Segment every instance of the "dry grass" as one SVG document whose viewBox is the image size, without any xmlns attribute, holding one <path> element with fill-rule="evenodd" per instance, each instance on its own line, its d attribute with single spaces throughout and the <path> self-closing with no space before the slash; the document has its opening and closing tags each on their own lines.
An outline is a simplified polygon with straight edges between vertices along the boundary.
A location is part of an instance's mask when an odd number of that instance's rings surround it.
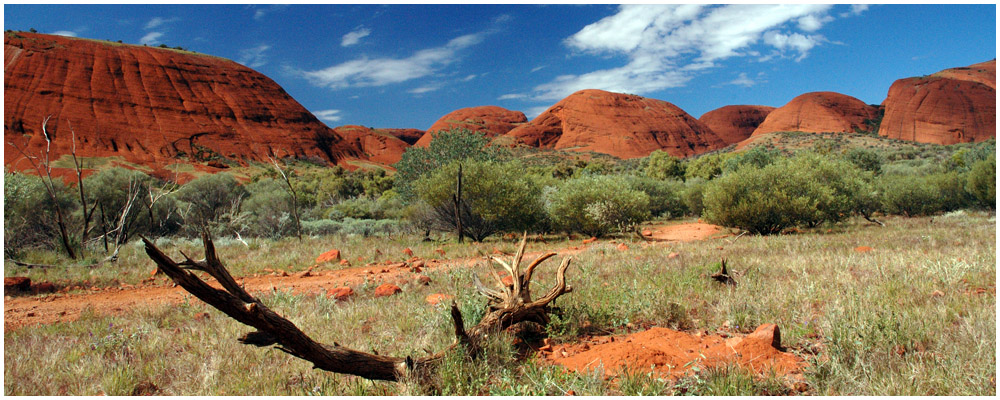
<svg viewBox="0 0 1000 400">
<path fill-rule="evenodd" d="M 785 236 L 728 238 L 683 244 L 644 246 L 636 241 L 626 253 L 604 243 L 578 254 L 568 274 L 575 291 L 558 300 L 559 311 L 548 330 L 555 341 L 571 341 L 582 332 L 624 332 L 648 324 L 713 331 L 727 324 L 745 333 L 762 323 L 778 323 L 786 346 L 811 360 L 806 376 L 810 395 L 995 395 L 996 355 L 996 224 L 994 215 L 961 212 L 932 218 L 887 218 L 885 229 L 856 220 L 834 227 Z M 86 315 L 76 322 L 25 328 L 5 333 L 5 394 L 130 394 L 153 383 L 162 395 L 447 394 L 561 395 L 570 390 L 582 395 L 633 394 L 710 394 L 743 395 L 784 393 L 779 380 L 755 380 L 739 369 L 708 370 L 677 383 L 638 374 L 611 383 L 597 377 L 569 373 L 534 359 L 518 360 L 506 340 L 498 337 L 481 359 L 472 360 L 456 355 L 447 360 L 434 386 L 375 382 L 313 370 L 309 364 L 274 350 L 239 345 L 234 339 L 249 329 L 194 300 L 181 306 L 160 307 L 113 317 Z M 392 355 L 423 355 L 425 349 L 438 350 L 450 342 L 447 310 L 424 303 L 423 297 L 433 292 L 455 293 L 467 318 L 474 321 L 482 303 L 471 288 L 471 269 L 431 273 L 431 286 L 407 286 L 401 295 L 377 299 L 364 287 L 353 301 L 338 303 L 321 296 L 298 296 L 283 292 L 261 293 L 263 300 L 319 340 Z M 220 247 L 220 256 L 240 275 L 264 261 L 272 265 L 308 265 L 317 251 L 335 246 L 318 238 L 299 243 L 293 240 L 251 242 L 251 251 L 230 244 Z M 436 246 L 389 240 L 358 239 L 335 244 L 349 256 L 376 247 L 395 257 L 408 244 L 418 256 L 427 256 Z M 724 287 L 707 279 L 724 256 L 740 284 L 735 288 Z M 544 286 L 553 278 L 550 265 L 540 269 Z M 448 257 L 477 251 L 453 245 Z M 211 317 L 198 322 L 193 316 L 206 311 Z M 854 248 L 868 245 L 875 250 L 860 254 Z M 138 259 L 125 262 L 143 265 Z"/>
</svg>

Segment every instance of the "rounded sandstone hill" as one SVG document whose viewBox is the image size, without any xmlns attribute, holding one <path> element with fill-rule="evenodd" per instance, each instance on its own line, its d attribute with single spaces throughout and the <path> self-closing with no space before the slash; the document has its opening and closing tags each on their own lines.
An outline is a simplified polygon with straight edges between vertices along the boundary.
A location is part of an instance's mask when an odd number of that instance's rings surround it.
<svg viewBox="0 0 1000 400">
<path fill-rule="evenodd" d="M 482 133 L 489 138 L 505 134 L 519 125 L 527 122 L 527 118 L 522 112 L 509 110 L 496 106 L 479 106 L 456 110 L 442 117 L 431 126 L 427 131 L 414 145 L 422 147 L 427 147 L 432 139 L 432 134 L 441 131 L 464 128 L 474 132 Z"/>
<path fill-rule="evenodd" d="M 644 157 L 656 150 L 663 150 L 676 157 L 684 157 L 725 147 L 726 143 L 705 125 L 671 103 L 639 96 L 589 89 L 577 92 L 560 101 L 528 123 L 514 129 L 506 135 L 521 143 L 536 147 L 583 152 L 588 151 L 607 154 L 626 159 Z"/>
<path fill-rule="evenodd" d="M 46 127 L 52 141 L 52 159 L 71 153 L 71 135 L 76 135 L 77 155 L 85 157 L 121 157 L 124 161 L 158 169 L 177 162 L 197 163 L 222 157 L 239 162 L 250 160 L 266 161 L 269 154 L 279 157 L 311 158 L 333 164 L 361 156 L 361 149 L 349 147 L 345 140 L 321 122 L 268 77 L 230 60 L 185 51 L 22 32 L 7 32 L 5 36 L 5 76 L 4 117 L 5 163 L 17 169 L 27 168 L 27 163 L 18 161 L 22 156 L 7 143 L 13 142 L 35 154 L 46 146 L 41 121 L 51 116 Z"/>
<path fill-rule="evenodd" d="M 698 119 L 711 129 L 727 144 L 737 143 L 748 138 L 755 130 L 776 107 L 753 105 L 729 105 L 707 112 Z"/>
<path fill-rule="evenodd" d="M 829 132 L 853 132 L 857 130 L 866 131 L 872 129 L 867 121 L 877 118 L 878 108 L 866 104 L 857 98 L 834 92 L 811 92 L 796 97 L 785 105 L 771 112 L 751 135 L 756 135 L 773 132 L 796 131 L 812 133 Z"/>
<path fill-rule="evenodd" d="M 347 144 L 354 148 L 360 149 L 364 158 L 372 162 L 387 165 L 394 164 L 400 160 L 403 154 L 409 145 L 386 130 L 373 129 L 361 126 L 351 125 L 338 127 L 333 129 L 339 136 L 343 137 Z"/>
<path fill-rule="evenodd" d="M 379 130 L 384 131 L 398 138 L 403 141 L 409 145 L 415 144 L 425 133 L 425 131 L 417 129 L 405 128 L 392 128 L 388 129 L 381 129 Z"/>
<path fill-rule="evenodd" d="M 900 79 L 893 83 L 884 102 L 885 112 L 878 135 L 890 138 L 937 144 L 948 144 L 983 141 L 996 136 L 996 115 L 995 60 L 989 62 L 977 64 L 968 67 L 948 69 L 929 76 Z"/>
</svg>

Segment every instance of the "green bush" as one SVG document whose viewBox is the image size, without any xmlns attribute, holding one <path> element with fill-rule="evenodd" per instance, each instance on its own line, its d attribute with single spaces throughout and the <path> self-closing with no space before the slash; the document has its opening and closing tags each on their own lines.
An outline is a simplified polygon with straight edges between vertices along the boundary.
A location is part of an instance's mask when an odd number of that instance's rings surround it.
<svg viewBox="0 0 1000 400">
<path fill-rule="evenodd" d="M 284 182 L 274 179 L 266 178 L 246 185 L 246 189 L 249 195 L 242 203 L 241 210 L 249 215 L 246 233 L 255 236 L 275 238 L 287 235 L 295 235 L 295 222 L 292 216 L 292 199 Z"/>
<path fill-rule="evenodd" d="M 468 160 L 449 163 L 417 181 L 413 185 L 419 199 L 431 207 L 433 212 L 430 226 L 440 230 L 453 231 L 456 227 L 454 201 L 459 165 L 463 171 L 462 194 L 462 220 L 463 232 L 473 240 L 480 241 L 497 232 L 531 230 L 536 229 L 545 216 L 541 204 L 541 188 L 525 174 L 523 165 L 519 162 L 500 163 L 489 161 L 478 161 Z"/>
<path fill-rule="evenodd" d="M 725 161 L 729 158 L 733 156 L 733 153 L 715 153 L 717 154 L 704 155 L 698 158 L 688 161 L 684 179 L 700 178 L 710 180 L 722 174 Z"/>
<path fill-rule="evenodd" d="M 30 248 L 45 248 L 52 249 L 61 247 L 58 227 L 56 221 L 55 205 L 45 188 L 43 181 L 38 176 L 21 173 L 12 173 L 4 171 L 4 252 L 6 256 L 13 257 Z M 57 179 L 54 184 L 59 204 L 67 212 L 78 206 L 71 192 Z"/>
<path fill-rule="evenodd" d="M 978 206 L 995 209 L 996 205 L 995 192 L 996 173 L 995 168 L 996 160 L 994 157 L 974 163 L 967 178 L 966 189 L 975 199 Z"/>
<path fill-rule="evenodd" d="M 873 150 L 864 148 L 852 148 L 845 153 L 845 159 L 859 168 L 863 170 L 869 171 L 877 175 L 882 172 L 883 157 L 877 152 Z"/>
<path fill-rule="evenodd" d="M 175 233 L 180 229 L 182 221 L 178 213 L 176 201 L 168 196 L 162 196 L 152 204 L 150 194 L 157 195 L 162 189 L 156 179 L 140 171 L 123 168 L 111 168 L 102 170 L 84 179 L 84 186 L 87 192 L 88 202 L 95 202 L 96 206 L 93 223 L 109 231 L 114 229 L 121 217 L 131 192 L 136 197 L 125 219 L 126 238 L 137 234 L 161 236 Z"/>
<path fill-rule="evenodd" d="M 554 228 L 567 232 L 579 232 L 594 236 L 602 236 L 614 230 L 625 231 L 631 230 L 635 225 L 649 218 L 649 196 L 641 191 L 630 188 L 623 178 L 611 176 L 587 176 L 568 180 L 546 193 L 546 207 Z"/>
<path fill-rule="evenodd" d="M 414 183 L 421 178 L 442 167 L 455 161 L 465 160 L 482 161 L 498 161 L 508 157 L 509 152 L 502 148 L 489 146 L 489 139 L 482 134 L 465 129 L 454 129 L 433 134 L 430 144 L 425 148 L 413 146 L 406 149 L 399 162 L 394 165 L 396 172 L 394 176 L 394 188 L 402 197 L 404 201 L 408 202 L 415 199 Z"/>
<path fill-rule="evenodd" d="M 730 156 L 724 159 L 720 159 L 721 163 L 721 173 L 726 173 L 736 171 L 744 166 L 753 166 L 758 168 L 762 168 L 774 162 L 781 157 L 781 152 L 776 149 L 770 149 L 759 146 L 740 153 L 728 153 Z"/>
<path fill-rule="evenodd" d="M 208 227 L 214 236 L 232 235 L 235 231 L 240 231 L 245 223 L 244 216 L 240 212 L 241 203 L 248 195 L 247 190 L 228 173 L 219 173 L 200 177 L 185 184 L 177 191 L 177 199 L 184 203 L 185 209 L 184 215 L 185 229 L 189 235 L 196 235 L 204 227 Z"/>
<path fill-rule="evenodd" d="M 652 217 L 676 217 L 684 215 L 688 213 L 688 208 L 685 202 L 682 200 L 681 195 L 685 186 L 683 182 L 674 178 L 668 180 L 664 180 L 641 176 L 627 176 L 626 179 L 630 188 L 641 191 L 649 197 L 649 211 Z"/>
<path fill-rule="evenodd" d="M 672 179 L 683 179 L 686 171 L 686 167 L 682 161 L 676 157 L 670 155 L 666 152 L 662 150 L 656 150 L 649 155 L 645 160 L 645 165 L 643 171 L 645 176 L 661 180 Z"/>
<path fill-rule="evenodd" d="M 681 197 L 690 215 L 701 216 L 703 212 L 704 208 L 703 202 L 706 180 L 702 178 L 692 178 L 685 181 L 684 187 L 681 192 Z"/>
<path fill-rule="evenodd" d="M 931 184 L 925 176 L 891 175 L 884 175 L 880 180 L 880 185 L 885 213 L 911 216 L 928 215 L 940 211 L 942 207 L 940 189 L 935 185 Z"/>
</svg>

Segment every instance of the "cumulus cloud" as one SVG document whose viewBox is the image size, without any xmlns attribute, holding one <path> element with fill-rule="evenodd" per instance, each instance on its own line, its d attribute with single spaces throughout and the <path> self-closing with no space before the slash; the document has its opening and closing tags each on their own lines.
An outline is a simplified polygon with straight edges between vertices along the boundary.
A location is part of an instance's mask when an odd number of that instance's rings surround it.
<svg viewBox="0 0 1000 400">
<path fill-rule="evenodd" d="M 59 30 L 61 31 L 55 31 L 50 34 L 57 35 L 71 37 L 77 37 L 77 33 L 73 31 L 63 30 Z"/>
<path fill-rule="evenodd" d="M 743 4 L 718 6 L 696 5 L 646 5 L 621 5 L 617 13 L 586 26 L 564 41 L 567 46 L 582 53 L 626 58 L 622 66 L 575 75 L 564 75 L 534 88 L 530 97 L 535 100 L 558 100 L 580 89 L 592 88 L 640 94 L 685 85 L 697 72 L 715 67 L 722 61 L 730 58 L 759 55 L 762 45 L 781 53 L 791 53 L 799 59 L 806 57 L 809 50 L 826 40 L 820 35 L 808 35 L 800 32 L 814 32 L 833 19 L 826 14 L 832 6 L 813 4 L 756 5 Z"/>
<path fill-rule="evenodd" d="M 739 74 L 737 78 L 727 83 L 727 84 L 747 87 L 751 87 L 757 84 L 755 81 L 749 78 L 745 72 Z"/>
<path fill-rule="evenodd" d="M 343 34 L 341 45 L 342 47 L 346 47 L 357 44 L 361 39 L 370 35 L 372 30 L 362 27 L 357 29 L 344 35 Z"/>
<path fill-rule="evenodd" d="M 428 85 L 409 90 L 406 92 L 413 94 L 422 94 L 432 92 L 442 88 L 438 85 Z"/>
<path fill-rule="evenodd" d="M 266 7 L 260 8 L 255 7 L 257 6 L 251 6 L 254 10 L 253 18 L 257 21 L 261 21 L 268 13 L 279 11 L 284 9 L 289 6 L 286 4 L 277 4 L 273 5 L 270 5 Z"/>
<path fill-rule="evenodd" d="M 272 47 L 266 44 L 262 44 L 258 46 L 246 49 L 240 50 L 239 55 L 239 63 L 252 68 L 258 68 L 267 64 L 267 58 L 265 53 Z"/>
<path fill-rule="evenodd" d="M 146 44 L 148 45 L 155 44 L 154 42 L 158 41 L 165 33 L 159 32 L 149 32 L 138 41 L 142 44 Z"/>
<path fill-rule="evenodd" d="M 316 117 L 322 120 L 332 122 L 338 122 L 343 118 L 340 114 L 342 110 L 332 109 L 323 110 L 312 112 Z"/>
<path fill-rule="evenodd" d="M 314 85 L 334 89 L 380 86 L 403 82 L 431 75 L 440 69 L 458 60 L 460 51 L 479 43 L 482 39 L 483 34 L 469 34 L 452 39 L 444 46 L 420 50 L 405 58 L 373 58 L 363 57 L 322 69 L 311 71 L 294 71 Z"/>
<path fill-rule="evenodd" d="M 841 13 L 840 16 L 842 17 L 846 17 L 859 15 L 869 9 L 869 4 L 851 4 L 849 12 Z"/>
</svg>

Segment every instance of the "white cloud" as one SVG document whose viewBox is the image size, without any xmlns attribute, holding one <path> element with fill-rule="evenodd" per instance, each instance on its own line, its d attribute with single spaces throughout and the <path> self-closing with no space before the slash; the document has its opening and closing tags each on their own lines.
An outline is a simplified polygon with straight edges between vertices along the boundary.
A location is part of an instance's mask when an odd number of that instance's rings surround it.
<svg viewBox="0 0 1000 400">
<path fill-rule="evenodd" d="M 412 89 L 407 91 L 408 93 L 415 94 L 422 94 L 432 92 L 441 89 L 441 86 L 437 85 L 427 85 L 429 86 L 424 86 Z"/>
<path fill-rule="evenodd" d="M 50 33 L 54 35 L 55 35 L 71 37 L 77 37 L 77 33 L 72 31 L 62 30 L 58 31 L 57 31 Z"/>
<path fill-rule="evenodd" d="M 139 43 L 144 44 L 151 45 L 165 34 L 161 32 L 150 32 L 140 38 Z"/>
<path fill-rule="evenodd" d="M 370 35 L 372 30 L 362 27 L 357 29 L 344 35 L 342 38 L 341 46 L 346 47 L 357 44 L 361 39 Z"/>
<path fill-rule="evenodd" d="M 499 97 L 498 100 L 504 100 L 523 99 L 527 98 L 530 96 L 528 94 L 518 93 L 513 93 L 509 94 L 506 94 Z"/>
<path fill-rule="evenodd" d="M 545 66 L 539 66 L 534 68 L 529 72 L 533 73 L 541 70 L 547 67 Z"/>
<path fill-rule="evenodd" d="M 458 37 L 450 41 L 444 46 L 420 50 L 405 58 L 377 58 L 373 59 L 366 57 L 360 58 L 322 69 L 313 71 L 295 71 L 316 86 L 338 89 L 353 87 L 364 87 L 381 86 L 402 82 L 427 76 L 459 59 L 459 51 L 479 43 L 482 39 L 482 34 L 471 34 Z"/>
<path fill-rule="evenodd" d="M 479 76 L 476 74 L 471 74 L 461 79 L 461 81 L 466 82 L 473 80 Z"/>
<path fill-rule="evenodd" d="M 159 17 L 154 17 L 145 25 L 145 29 L 148 30 L 154 29 L 167 23 L 171 23 L 180 20 L 177 18 L 168 18 L 170 19 Z"/>
<path fill-rule="evenodd" d="M 272 47 L 263 43 L 261 45 L 251 48 L 240 50 L 238 62 L 251 68 L 258 68 L 267 64 L 266 51 Z"/>
<path fill-rule="evenodd" d="M 850 7 L 850 12 L 842 14 L 840 15 L 844 17 L 854 15 L 859 15 L 869 9 L 869 4 L 852 4 Z"/>
<path fill-rule="evenodd" d="M 739 74 L 737 78 L 732 81 L 728 82 L 728 84 L 747 87 L 752 87 L 757 83 L 749 78 L 745 72 Z"/>
<path fill-rule="evenodd" d="M 339 122 L 342 118 L 340 114 L 342 110 L 332 109 L 323 110 L 312 112 L 316 117 L 322 120 L 332 122 Z"/>
<path fill-rule="evenodd" d="M 602 19 L 585 27 L 565 40 L 566 46 L 586 53 L 624 57 L 627 59 L 622 66 L 575 75 L 562 75 L 547 83 L 535 87 L 531 96 L 535 100 L 558 100 L 578 90 L 590 88 L 641 94 L 684 85 L 699 71 L 715 67 L 724 59 L 761 54 L 759 46 L 768 46 L 781 52 L 793 52 L 801 59 L 807 56 L 808 51 L 826 40 L 820 35 L 804 35 L 795 31 L 814 32 L 833 19 L 826 14 L 831 6 L 807 4 L 757 5 L 738 4 L 721 6 L 687 5 L 622 5 L 616 14 Z M 770 40 L 763 40 L 768 32 Z"/>
<path fill-rule="evenodd" d="M 259 21 L 263 19 L 268 13 L 279 11 L 284 9 L 289 6 L 286 4 L 277 4 L 262 8 L 256 8 L 256 6 L 249 6 L 255 10 L 253 17 L 255 21 Z"/>
</svg>

